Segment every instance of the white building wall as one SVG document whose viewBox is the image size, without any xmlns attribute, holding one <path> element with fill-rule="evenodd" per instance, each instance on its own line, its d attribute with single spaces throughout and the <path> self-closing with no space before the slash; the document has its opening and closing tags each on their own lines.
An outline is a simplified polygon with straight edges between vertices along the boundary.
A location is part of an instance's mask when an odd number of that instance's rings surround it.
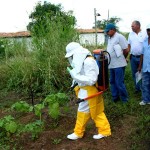
<svg viewBox="0 0 150 150">
<path fill-rule="evenodd" d="M 96 39 L 95 41 L 96 35 L 95 33 L 86 33 L 84 34 L 80 34 L 79 36 L 81 45 L 82 44 L 91 45 L 95 45 L 96 43 Z M 97 33 L 97 44 L 99 45 L 104 44 L 105 40 L 105 38 L 104 33 Z"/>
</svg>

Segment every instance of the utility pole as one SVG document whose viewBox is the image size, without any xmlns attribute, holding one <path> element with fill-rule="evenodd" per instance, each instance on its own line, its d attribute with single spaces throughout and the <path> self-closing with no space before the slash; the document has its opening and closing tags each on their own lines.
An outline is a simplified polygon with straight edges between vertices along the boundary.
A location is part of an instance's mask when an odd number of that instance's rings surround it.
<svg viewBox="0 0 150 150">
<path fill-rule="evenodd" d="M 109 20 L 109 8 L 108 10 L 108 13 L 107 24 Z"/>
<path fill-rule="evenodd" d="M 97 16 L 100 16 L 100 14 L 96 12 L 96 8 L 94 8 L 94 12 L 95 22 L 95 43 L 97 49 Z"/>
</svg>

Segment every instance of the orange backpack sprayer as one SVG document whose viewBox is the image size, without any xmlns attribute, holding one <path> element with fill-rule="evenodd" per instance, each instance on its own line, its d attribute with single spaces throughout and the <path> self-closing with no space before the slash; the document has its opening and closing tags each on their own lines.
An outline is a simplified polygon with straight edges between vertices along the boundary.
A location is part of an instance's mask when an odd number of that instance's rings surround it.
<svg viewBox="0 0 150 150">
<path fill-rule="evenodd" d="M 107 90 L 109 86 L 108 71 L 108 66 L 110 62 L 110 56 L 108 52 L 100 49 L 96 49 L 98 50 L 93 50 L 94 56 L 96 60 L 99 67 L 98 83 L 98 89 L 101 91 L 105 91 Z M 109 55 L 109 60 L 108 58 Z"/>
<path fill-rule="evenodd" d="M 96 60 L 97 63 L 99 67 L 99 72 L 98 79 L 97 83 L 98 85 L 97 89 L 98 87 L 99 92 L 93 95 L 89 96 L 88 97 L 83 99 L 79 99 L 77 100 L 77 104 L 85 100 L 87 100 L 101 94 L 108 89 L 109 85 L 108 69 L 108 66 L 110 62 L 110 55 L 107 51 L 99 49 L 95 49 L 97 50 L 93 50 L 93 55 Z M 108 58 L 109 56 L 109 60 Z"/>
</svg>

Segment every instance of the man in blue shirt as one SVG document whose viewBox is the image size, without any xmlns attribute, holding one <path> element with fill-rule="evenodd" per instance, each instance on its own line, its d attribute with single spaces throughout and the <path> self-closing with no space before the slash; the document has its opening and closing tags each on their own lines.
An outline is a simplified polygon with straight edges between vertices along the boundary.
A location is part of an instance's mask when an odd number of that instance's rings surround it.
<svg viewBox="0 0 150 150">
<path fill-rule="evenodd" d="M 141 54 L 140 60 L 140 64 L 138 69 L 140 72 L 142 67 L 142 100 L 139 104 L 142 105 L 150 104 L 150 23 L 146 28 L 147 33 L 148 37 L 144 40 L 143 45 L 142 56 Z M 143 65 L 143 69 L 142 66 L 142 64 Z"/>
</svg>

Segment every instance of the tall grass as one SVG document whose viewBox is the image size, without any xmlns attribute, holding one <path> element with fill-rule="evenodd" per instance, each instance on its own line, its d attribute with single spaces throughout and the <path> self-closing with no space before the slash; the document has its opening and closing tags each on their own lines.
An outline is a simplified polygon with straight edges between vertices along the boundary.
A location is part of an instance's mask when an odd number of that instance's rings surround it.
<svg viewBox="0 0 150 150">
<path fill-rule="evenodd" d="M 61 22 L 54 23 L 49 21 L 49 28 L 47 34 L 41 25 L 38 30 L 38 36 L 32 35 L 32 40 L 29 48 L 27 41 L 18 41 L 14 40 L 10 41 L 7 41 L 6 45 L 5 54 L 6 52 L 5 58 L 5 62 L 1 63 L 1 67 L 5 68 L 5 71 L 1 72 L 1 79 L 4 86 L 9 90 L 15 89 L 17 91 L 26 93 L 26 94 L 32 91 L 36 94 L 44 95 L 55 92 L 59 90 L 63 90 L 67 89 L 68 85 L 67 81 L 69 76 L 66 71 L 67 61 L 64 57 L 65 53 L 65 48 L 68 42 L 78 40 L 78 35 L 76 31 L 73 27 L 69 28 L 62 27 Z M 2 81 L 5 77 L 5 82 Z"/>
</svg>

